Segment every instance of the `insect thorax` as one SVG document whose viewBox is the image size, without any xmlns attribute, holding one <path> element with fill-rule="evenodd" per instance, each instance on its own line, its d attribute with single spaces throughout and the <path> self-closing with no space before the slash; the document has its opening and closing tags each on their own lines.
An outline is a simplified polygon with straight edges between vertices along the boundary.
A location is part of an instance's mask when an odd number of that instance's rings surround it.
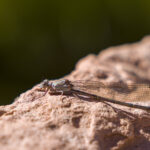
<svg viewBox="0 0 150 150">
<path fill-rule="evenodd" d="M 61 79 L 63 80 L 59 80 L 52 82 L 52 86 L 54 90 L 60 92 L 61 91 L 62 92 L 66 92 L 71 90 L 72 86 L 70 82 L 66 79 Z"/>
</svg>

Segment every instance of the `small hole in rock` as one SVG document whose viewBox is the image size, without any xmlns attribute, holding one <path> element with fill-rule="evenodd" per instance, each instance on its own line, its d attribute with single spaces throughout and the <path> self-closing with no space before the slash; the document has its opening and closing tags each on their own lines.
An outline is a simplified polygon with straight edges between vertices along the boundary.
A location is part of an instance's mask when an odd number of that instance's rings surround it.
<svg viewBox="0 0 150 150">
<path fill-rule="evenodd" d="M 72 117 L 72 122 L 74 127 L 79 128 L 79 125 L 81 117 L 74 117 L 73 119 Z"/>
</svg>

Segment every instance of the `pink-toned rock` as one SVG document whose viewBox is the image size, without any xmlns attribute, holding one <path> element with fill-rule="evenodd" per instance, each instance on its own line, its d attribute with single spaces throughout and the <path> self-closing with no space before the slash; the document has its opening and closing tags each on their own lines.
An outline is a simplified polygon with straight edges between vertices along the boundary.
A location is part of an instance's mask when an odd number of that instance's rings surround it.
<svg viewBox="0 0 150 150">
<path fill-rule="evenodd" d="M 10 105 L 4 106 L 0 106 L 0 150 L 110 150 L 150 150 L 150 113 L 146 111 L 112 104 L 112 107 L 100 102 L 98 103 L 93 101 L 91 102 L 82 100 L 75 97 L 65 96 L 56 96 L 47 94 L 42 97 L 43 93 L 36 90 L 38 85 L 30 90 L 22 94 Z M 121 46 L 108 48 L 97 56 L 95 55 L 90 55 L 84 58 L 77 63 L 76 68 L 71 74 L 65 77 L 71 80 L 94 80 L 101 81 L 105 83 L 121 81 L 125 83 L 140 82 L 150 83 L 150 37 L 146 37 L 140 42 L 133 44 L 128 44 Z M 138 101 L 138 104 L 146 105 L 150 105 L 150 99 L 145 97 L 146 101 Z M 108 93 L 109 97 L 112 93 Z M 126 99 L 122 99 L 122 101 L 126 101 Z"/>
</svg>

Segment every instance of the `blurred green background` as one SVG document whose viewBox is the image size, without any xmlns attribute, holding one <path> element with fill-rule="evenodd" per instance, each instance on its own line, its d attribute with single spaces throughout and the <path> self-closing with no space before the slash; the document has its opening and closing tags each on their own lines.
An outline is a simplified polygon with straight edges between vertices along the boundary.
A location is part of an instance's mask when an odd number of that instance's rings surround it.
<svg viewBox="0 0 150 150">
<path fill-rule="evenodd" d="M 80 1 L 76 0 L 57 0 L 53 1 L 49 0 L 42 1 L 38 0 L 1 0 L 0 3 L 0 68 L 1 72 L 0 85 L 0 105 L 11 103 L 19 94 L 25 91 L 46 78 L 51 79 L 56 79 L 68 74 L 73 70 L 76 63 L 79 59 L 90 53 L 94 53 L 96 54 L 101 50 L 110 46 L 125 43 L 134 42 L 141 39 L 144 36 L 150 34 L 150 1 L 144 0 L 138 0 L 134 1 L 130 0 L 84 0 Z"/>
</svg>

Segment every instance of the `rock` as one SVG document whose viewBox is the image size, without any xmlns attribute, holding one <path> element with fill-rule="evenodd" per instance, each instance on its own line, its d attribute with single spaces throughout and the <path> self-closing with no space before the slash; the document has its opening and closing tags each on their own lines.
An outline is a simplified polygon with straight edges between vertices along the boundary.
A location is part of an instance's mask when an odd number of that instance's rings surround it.
<svg viewBox="0 0 150 150">
<path fill-rule="evenodd" d="M 150 144 L 150 113 L 146 111 L 113 104 L 108 105 L 101 102 L 85 101 L 76 97 L 57 95 L 51 95 L 47 94 L 43 97 L 43 92 L 37 91 L 39 85 L 33 86 L 33 88 L 22 94 L 11 104 L 6 106 L 0 106 L 0 149 L 3 150 L 67 150 L 113 150 L 124 149 L 149 150 Z M 98 55 L 89 55 L 78 62 L 74 71 L 69 75 L 65 77 L 71 80 L 94 80 L 103 82 L 104 84 L 120 82 L 127 83 L 150 83 L 150 37 L 146 37 L 140 42 L 133 44 L 128 44 L 109 48 L 103 51 Z M 137 103 L 143 105 L 150 105 L 149 96 L 150 91 L 146 91 L 147 95 L 144 97 L 146 101 L 142 101 L 139 99 Z M 135 93 L 136 97 L 141 92 L 139 91 Z M 107 93 L 108 97 L 112 95 L 112 93 Z M 128 101 L 124 97 L 121 101 Z M 135 90 L 130 90 L 131 94 Z M 140 98 L 142 99 L 143 95 Z"/>
</svg>

